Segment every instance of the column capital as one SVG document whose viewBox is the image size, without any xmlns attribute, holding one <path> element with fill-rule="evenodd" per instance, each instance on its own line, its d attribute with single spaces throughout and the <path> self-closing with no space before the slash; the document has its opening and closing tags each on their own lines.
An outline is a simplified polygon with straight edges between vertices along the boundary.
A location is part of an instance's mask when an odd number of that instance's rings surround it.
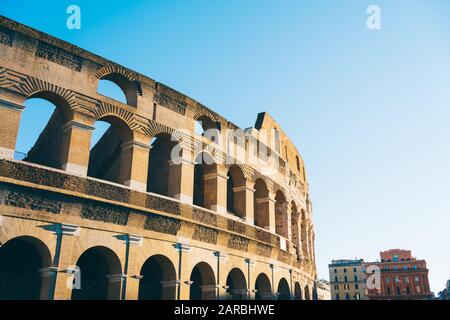
<svg viewBox="0 0 450 320">
<path fill-rule="evenodd" d="M 127 236 L 127 241 L 130 245 L 139 246 L 137 247 L 142 247 L 143 241 L 143 236 L 139 235 L 135 235 L 129 234 Z"/>
<path fill-rule="evenodd" d="M 174 248 L 178 251 L 189 253 L 191 252 L 191 246 L 188 244 L 180 243 L 176 243 L 174 246 Z"/>
<path fill-rule="evenodd" d="M 81 122 L 75 120 L 71 120 L 64 124 L 62 128 L 62 132 L 64 133 L 71 129 L 76 128 L 81 130 L 90 131 L 92 131 L 91 132 L 95 130 L 95 127 L 90 125 L 85 124 Z"/>
<path fill-rule="evenodd" d="M 224 253 L 217 251 L 215 252 L 214 253 L 214 254 L 218 259 L 223 261 L 227 260 L 228 255 Z"/>
<path fill-rule="evenodd" d="M 110 274 L 105 277 L 107 278 L 109 283 L 114 283 L 124 281 L 122 280 L 126 279 L 127 275 L 123 273 L 119 274 Z"/>
<path fill-rule="evenodd" d="M 72 236 L 79 236 L 80 231 L 80 227 L 76 225 L 64 224 L 57 224 L 56 227 L 56 233 L 58 234 Z"/>
</svg>

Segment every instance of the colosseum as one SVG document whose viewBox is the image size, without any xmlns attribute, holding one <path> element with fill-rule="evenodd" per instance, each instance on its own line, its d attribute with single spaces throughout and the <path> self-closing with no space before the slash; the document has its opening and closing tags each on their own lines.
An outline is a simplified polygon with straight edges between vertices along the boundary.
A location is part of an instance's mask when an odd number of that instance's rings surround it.
<svg viewBox="0 0 450 320">
<path fill-rule="evenodd" d="M 49 300 L 90 299 L 131 300 L 143 299 L 184 300 L 311 300 L 314 296 L 316 274 L 312 212 L 304 163 L 296 148 L 275 120 L 266 112 L 258 114 L 254 127 L 241 129 L 204 105 L 150 78 L 68 43 L 4 17 L 0 18 L 0 299 L 36 299 Z M 30 99 L 39 98 L 53 104 L 55 110 L 29 150 L 17 150 L 16 144 L 23 113 Z M 98 92 L 99 81 L 110 81 L 122 90 L 127 101 L 121 102 Z M 97 121 L 107 122 L 109 127 L 95 144 L 91 146 Z"/>
</svg>

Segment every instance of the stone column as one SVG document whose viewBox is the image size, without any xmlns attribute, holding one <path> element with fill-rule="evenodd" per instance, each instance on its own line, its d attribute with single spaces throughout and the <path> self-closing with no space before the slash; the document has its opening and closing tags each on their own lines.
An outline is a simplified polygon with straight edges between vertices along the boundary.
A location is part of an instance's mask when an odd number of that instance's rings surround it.
<svg viewBox="0 0 450 320">
<path fill-rule="evenodd" d="M 80 230 L 79 226 L 62 224 L 58 227 L 57 231 L 59 242 L 57 245 L 55 256 L 58 261 L 56 265 L 58 273 L 57 272 L 56 282 L 54 286 L 54 292 L 53 296 L 55 300 L 71 300 L 72 288 L 80 285 L 79 270 L 75 267 L 76 262 L 73 256 L 73 249 L 75 241 L 79 241 L 78 240 Z"/>
<path fill-rule="evenodd" d="M 95 128 L 91 123 L 84 123 L 81 116 L 75 112 L 72 118 L 68 123 L 66 123 L 62 129 L 63 139 L 60 162 L 63 170 L 77 175 L 86 176 L 88 170 L 90 151 L 92 133 Z"/>
<path fill-rule="evenodd" d="M 178 289 L 176 293 L 176 300 L 188 300 L 190 293 L 190 279 L 182 272 L 186 272 L 184 265 L 186 259 L 184 258 L 185 254 L 189 254 L 191 251 L 190 245 L 181 243 L 174 244 L 174 248 L 178 251 L 179 255 L 178 268 L 177 272 L 178 276 L 177 282 L 178 286 Z M 185 281 L 184 278 L 188 278 Z"/>
<path fill-rule="evenodd" d="M 147 179 L 149 159 L 149 151 L 150 149 L 149 144 L 150 142 L 148 137 L 138 137 L 136 136 L 134 140 L 122 144 L 122 151 L 120 165 L 120 173 L 119 182 L 132 188 L 138 191 L 146 192 L 147 188 Z"/>
<path fill-rule="evenodd" d="M 225 274 L 221 274 L 222 270 L 225 266 L 227 259 L 227 255 L 218 251 L 217 251 L 213 253 L 217 258 L 217 270 L 216 275 L 217 273 L 216 286 L 216 294 L 217 300 L 226 300 L 227 294 L 226 277 L 228 276 Z"/>
<path fill-rule="evenodd" d="M 1 122 L 0 129 L 0 159 L 14 159 L 15 146 L 20 123 L 21 113 L 25 106 L 6 100 L 0 99 L 0 118 Z"/>
<path fill-rule="evenodd" d="M 193 194 L 194 172 L 195 165 L 191 158 L 193 157 L 185 156 L 178 159 L 169 161 L 169 173 L 168 192 L 169 196 L 179 200 L 184 203 L 191 204 L 193 203 Z M 183 150 L 183 155 L 185 152 Z"/>
<path fill-rule="evenodd" d="M 126 268 L 124 271 L 128 276 L 126 280 L 125 287 L 124 300 L 138 300 L 139 294 L 139 282 L 143 278 L 140 274 L 139 266 L 136 264 L 136 260 L 139 250 L 141 250 L 143 243 L 143 237 L 139 235 L 126 235 L 127 247 L 127 258 Z"/>
<path fill-rule="evenodd" d="M 255 182 L 248 179 L 245 179 L 245 185 L 233 188 L 234 197 L 237 198 L 237 201 L 239 208 L 236 208 L 239 212 L 243 214 L 243 217 L 249 225 L 254 225 L 254 194 L 255 190 L 253 187 Z"/>
<path fill-rule="evenodd" d="M 270 191 L 269 192 L 269 196 L 267 200 L 268 202 L 268 209 L 269 225 L 264 227 L 270 231 L 270 232 L 275 233 L 276 229 L 276 225 L 275 208 L 276 201 L 275 199 L 276 195 L 274 192 Z"/>
<path fill-rule="evenodd" d="M 287 227 L 286 225 L 287 231 L 287 237 L 291 242 L 292 240 L 292 228 L 291 224 L 292 218 L 292 209 L 291 202 L 287 202 L 286 205 L 286 217 Z"/>
<path fill-rule="evenodd" d="M 246 258 L 245 261 L 247 265 L 248 270 L 247 273 L 247 299 L 250 300 L 255 300 L 256 288 L 252 288 L 254 284 L 252 284 L 252 278 L 253 274 L 252 273 L 252 269 L 255 263 L 255 262 L 248 258 Z"/>
<path fill-rule="evenodd" d="M 212 165 L 210 170 L 206 171 L 204 175 L 204 200 L 205 208 L 215 211 L 219 213 L 223 213 L 227 212 L 227 182 L 228 178 L 227 173 L 227 168 L 223 165 Z"/>
</svg>

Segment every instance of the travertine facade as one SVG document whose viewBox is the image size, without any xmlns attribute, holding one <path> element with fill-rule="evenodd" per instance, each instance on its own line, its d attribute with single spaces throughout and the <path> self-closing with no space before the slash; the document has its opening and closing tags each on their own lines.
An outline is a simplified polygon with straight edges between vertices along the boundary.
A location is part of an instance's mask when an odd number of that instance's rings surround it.
<svg viewBox="0 0 450 320">
<path fill-rule="evenodd" d="M 312 210 L 303 162 L 295 147 L 276 122 L 266 113 L 259 114 L 255 127 L 244 131 L 196 101 L 140 74 L 67 43 L 0 16 L 0 298 L 65 299 L 268 299 L 311 299 L 316 275 Z M 15 160 L 16 138 L 26 101 L 37 96 L 56 105 L 56 110 L 35 144 L 22 161 Z M 100 79 L 112 81 L 122 89 L 126 97 L 126 104 L 96 93 Z M 100 120 L 112 124 L 92 150 L 90 146 L 95 124 Z M 203 134 L 195 132 L 196 121 L 202 124 Z M 180 158 L 177 162 L 170 156 L 175 147 Z"/>
</svg>

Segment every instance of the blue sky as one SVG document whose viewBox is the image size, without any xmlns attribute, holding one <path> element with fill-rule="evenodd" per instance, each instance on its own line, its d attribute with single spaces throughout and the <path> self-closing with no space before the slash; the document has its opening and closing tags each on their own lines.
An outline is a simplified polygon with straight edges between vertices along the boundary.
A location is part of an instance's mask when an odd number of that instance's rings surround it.
<svg viewBox="0 0 450 320">
<path fill-rule="evenodd" d="M 395 0 L 288 1 L 250 0 L 204 1 L 199 0 L 107 1 L 34 1 L 0 0 L 0 14 L 4 15 L 68 41 L 156 79 L 202 102 L 243 128 L 254 125 L 258 111 L 267 111 L 277 120 L 298 147 L 306 163 L 314 209 L 314 219 L 316 231 L 316 257 L 320 277 L 328 279 L 327 265 L 331 259 L 362 257 L 368 261 L 377 259 L 379 251 L 394 248 L 412 249 L 414 256 L 427 259 L 432 292 L 442 290 L 450 274 L 449 236 L 450 216 L 450 61 L 449 21 L 450 2 L 446 0 Z M 366 9 L 371 3 L 381 7 L 382 28 L 379 32 L 366 29 Z M 66 29 L 66 7 L 71 4 L 80 5 L 82 15 L 82 30 Z"/>
</svg>

